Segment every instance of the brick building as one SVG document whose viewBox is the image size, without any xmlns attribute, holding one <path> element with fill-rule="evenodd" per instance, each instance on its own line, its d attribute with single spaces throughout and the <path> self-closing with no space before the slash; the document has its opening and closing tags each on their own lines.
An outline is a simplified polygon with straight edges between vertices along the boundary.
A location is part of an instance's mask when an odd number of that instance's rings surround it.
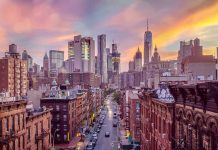
<svg viewBox="0 0 218 150">
<path fill-rule="evenodd" d="M 45 106 L 53 109 L 52 114 L 51 127 L 52 125 L 52 133 L 54 133 L 54 137 L 55 144 L 68 143 L 77 135 L 77 136 L 81 134 L 83 129 L 85 125 L 85 120 L 88 112 L 87 109 L 87 93 L 77 89 L 68 89 L 66 85 L 64 85 L 60 86 L 60 90 L 59 91 L 59 87 L 54 85 L 53 83 L 51 90 L 50 90 L 48 95 L 44 97 L 40 100 L 40 104 L 41 106 Z"/>
<path fill-rule="evenodd" d="M 0 76 L 5 78 L 0 78 L 0 91 L 3 92 L 9 92 L 10 96 L 15 97 L 25 96 L 27 92 L 28 85 L 27 74 L 27 61 L 20 58 L 20 54 L 18 53 L 17 52 L 17 47 L 15 44 L 11 44 L 10 46 L 9 44 L 9 52 L 6 52 L 4 57 L 0 59 L 0 67 L 1 69 Z"/>
<path fill-rule="evenodd" d="M 29 113 L 28 117 L 27 115 L 26 133 L 26 149 L 29 150 L 35 149 L 36 150 L 46 150 L 50 148 L 51 148 L 52 143 L 51 140 L 52 135 L 51 134 L 51 115 L 50 111 L 52 111 L 48 109 L 44 111 L 38 111 Z"/>
<path fill-rule="evenodd" d="M 138 93 L 131 91 L 130 91 L 128 95 L 129 107 L 129 128 L 130 134 L 132 138 L 134 141 L 138 141 L 139 143 L 140 139 L 140 128 L 141 124 L 139 123 L 141 123 L 140 108 L 140 104 L 139 100 Z"/>
<path fill-rule="evenodd" d="M 87 73 L 75 72 L 73 73 L 59 73 L 58 76 L 58 84 L 64 84 L 66 80 L 69 80 L 71 87 L 76 87 L 74 86 L 80 85 L 88 90 L 89 86 L 96 87 L 100 87 L 100 76 L 97 75 L 93 73 Z"/>
<path fill-rule="evenodd" d="M 175 100 L 175 139 L 177 149 L 204 150 L 217 150 L 218 148 L 218 107 L 217 103 L 218 99 L 218 82 L 206 82 L 202 83 L 188 85 L 171 85 L 170 90 Z"/>
<path fill-rule="evenodd" d="M 12 101 L 4 102 L 1 104 L 0 113 L 0 149 L 5 150 L 9 150 L 9 149 L 13 150 L 18 149 L 26 149 L 28 150 L 33 149 L 40 150 L 49 149 L 51 146 L 50 138 L 49 138 L 51 133 L 50 130 L 50 121 L 51 117 L 50 110 L 45 108 L 36 112 L 27 113 L 26 108 L 27 102 L 23 100 L 18 100 L 20 101 Z M 43 124 L 43 131 L 41 127 L 37 128 L 34 127 L 38 124 Z"/>
<path fill-rule="evenodd" d="M 141 150 L 171 150 L 173 146 L 172 140 L 173 134 L 173 120 L 174 104 L 172 98 L 172 97 L 167 96 L 167 94 L 168 90 L 163 89 L 161 90 L 157 90 L 154 95 L 154 93 L 148 90 L 141 93 L 140 92 L 139 98 L 140 96 L 141 116 Z"/>
</svg>

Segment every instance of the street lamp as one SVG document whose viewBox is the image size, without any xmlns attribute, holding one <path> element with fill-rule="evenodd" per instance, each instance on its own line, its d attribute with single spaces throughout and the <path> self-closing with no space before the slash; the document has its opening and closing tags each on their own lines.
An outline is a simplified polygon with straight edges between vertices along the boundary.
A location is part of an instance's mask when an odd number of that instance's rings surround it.
<svg viewBox="0 0 218 150">
<path fill-rule="evenodd" d="M 60 131 L 59 130 L 58 128 L 56 129 L 55 130 L 53 136 L 53 150 L 54 148 L 54 141 L 56 132 Z"/>
</svg>

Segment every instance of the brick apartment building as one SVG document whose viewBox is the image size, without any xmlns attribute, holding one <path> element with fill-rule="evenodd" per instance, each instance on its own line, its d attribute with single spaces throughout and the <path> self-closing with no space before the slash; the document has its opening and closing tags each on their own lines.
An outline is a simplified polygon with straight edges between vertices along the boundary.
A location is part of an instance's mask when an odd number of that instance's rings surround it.
<svg viewBox="0 0 218 150">
<path fill-rule="evenodd" d="M 140 107 L 140 103 L 138 95 L 139 94 L 132 91 L 129 91 L 128 97 L 129 105 L 129 128 L 130 134 L 133 140 L 139 142 L 140 140 L 140 128 L 141 124 Z"/>
<path fill-rule="evenodd" d="M 218 82 L 205 82 L 203 83 L 194 84 L 186 85 L 171 85 L 170 90 L 175 100 L 175 142 L 177 143 L 176 147 L 179 149 L 202 150 L 218 150 L 218 104 L 217 106 L 218 98 Z"/>
<path fill-rule="evenodd" d="M 75 90 L 67 89 L 67 86 L 64 85 L 60 86 L 60 91 L 58 86 L 53 85 L 53 86 L 49 92 L 49 95 L 45 97 L 41 98 L 40 103 L 41 106 L 45 106 L 53 109 L 52 112 L 52 118 L 51 123 L 52 129 L 51 129 L 54 134 L 55 139 L 54 137 L 55 144 L 69 143 L 73 138 L 74 137 L 80 135 L 82 131 L 82 129 L 85 125 L 84 121 L 88 115 L 87 106 L 87 93 L 80 90 Z"/>
<path fill-rule="evenodd" d="M 34 149 L 37 150 L 43 150 L 48 149 L 51 147 L 51 143 L 50 136 L 51 138 L 50 125 L 50 121 L 51 117 L 50 110 L 48 109 L 44 109 L 29 113 L 27 113 L 26 108 L 27 102 L 23 100 L 18 100 L 20 101 L 12 101 L 4 102 L 1 104 L 0 111 L 0 149 L 5 150 L 25 149 L 30 150 Z M 34 127 L 39 124 L 39 128 Z"/>
<path fill-rule="evenodd" d="M 27 74 L 27 61 L 20 58 L 20 54 L 18 53 L 17 52 L 17 47 L 15 44 L 11 44 L 10 46 L 9 44 L 9 51 L 5 53 L 5 57 L 1 58 L 0 61 L 0 70 L 1 68 L 0 76 L 5 78 L 0 78 L 0 92 L 9 92 L 10 96 L 15 97 L 25 96 L 27 92 L 28 85 Z"/>
<path fill-rule="evenodd" d="M 52 118 L 51 114 L 50 109 L 45 110 L 31 113 L 27 116 L 26 133 L 26 141 L 27 141 L 26 145 L 26 149 L 29 150 L 35 149 L 38 150 L 46 150 L 50 148 L 51 148 L 52 143 L 51 139 L 52 135 L 51 130 L 51 118 Z"/>
<path fill-rule="evenodd" d="M 149 91 L 145 91 L 141 93 L 140 92 L 139 98 L 140 96 L 141 116 L 141 150 L 171 150 L 173 146 L 172 139 L 173 136 L 174 138 L 173 127 L 173 120 L 174 104 L 172 100 L 168 99 L 168 97 L 165 97 L 165 93 L 160 99 L 156 94 L 154 96 L 153 92 Z M 158 90 L 157 92 L 160 96 L 161 90 Z M 166 89 L 162 89 L 164 93 Z"/>
</svg>

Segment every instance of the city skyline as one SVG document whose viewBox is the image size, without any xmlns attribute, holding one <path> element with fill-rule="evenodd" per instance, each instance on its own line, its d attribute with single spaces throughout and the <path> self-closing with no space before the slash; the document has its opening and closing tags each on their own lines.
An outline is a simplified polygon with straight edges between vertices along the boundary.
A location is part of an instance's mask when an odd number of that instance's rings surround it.
<svg viewBox="0 0 218 150">
<path fill-rule="evenodd" d="M 78 34 L 85 36 L 89 36 L 93 37 L 97 46 L 97 35 L 103 34 L 107 34 L 107 47 L 111 48 L 111 44 L 113 40 L 117 43 L 121 54 L 121 71 L 128 71 L 128 64 L 137 50 L 138 44 L 143 54 L 143 36 L 146 29 L 146 21 L 149 20 L 149 29 L 153 34 L 153 44 L 157 46 L 162 59 L 176 59 L 179 48 L 179 41 L 189 40 L 197 37 L 201 39 L 201 42 L 207 54 L 215 54 L 214 50 L 218 45 L 218 35 L 216 35 L 218 28 L 218 24 L 217 20 L 218 14 L 218 2 L 214 0 L 207 1 L 199 0 L 192 2 L 187 0 L 179 2 L 171 0 L 164 1 L 138 1 L 128 0 L 112 1 L 107 0 L 101 1 L 97 0 L 90 2 L 84 0 L 78 1 L 65 1 L 65 3 L 59 0 L 53 1 L 32 0 L 28 1 L 24 0 L 2 0 L 0 3 L 1 16 L 0 27 L 0 48 L 2 56 L 8 48 L 8 45 L 12 43 L 16 44 L 20 53 L 25 49 L 34 59 L 33 61 L 42 65 L 42 59 L 46 51 L 53 49 L 57 49 L 64 50 L 65 54 L 65 59 L 67 59 L 68 41 Z M 97 48 L 94 50 L 97 52 Z"/>
</svg>

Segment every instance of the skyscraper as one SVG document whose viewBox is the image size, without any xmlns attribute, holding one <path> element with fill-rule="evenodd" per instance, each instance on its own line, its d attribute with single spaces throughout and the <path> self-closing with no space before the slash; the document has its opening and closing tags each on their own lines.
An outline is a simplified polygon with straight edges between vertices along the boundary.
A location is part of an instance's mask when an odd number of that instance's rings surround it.
<svg viewBox="0 0 218 150">
<path fill-rule="evenodd" d="M 134 67 L 135 71 L 141 71 L 142 69 L 142 54 L 139 49 L 139 47 L 135 55 L 134 60 Z"/>
<path fill-rule="evenodd" d="M 148 24 L 148 20 L 147 22 L 147 31 L 145 31 L 144 38 L 144 65 L 150 62 L 152 51 L 152 33 L 153 32 L 149 31 Z"/>
<path fill-rule="evenodd" d="M 115 44 L 114 42 L 112 45 L 112 59 L 113 67 L 113 71 L 115 74 L 119 74 L 120 66 L 120 53 L 118 53 L 117 46 L 116 42 Z"/>
<path fill-rule="evenodd" d="M 58 69 L 63 66 L 64 58 L 64 51 L 54 50 L 50 50 L 49 52 L 49 56 L 50 64 L 49 62 L 50 66 L 49 68 L 50 70 L 50 76 L 52 77 L 56 77 L 58 74 Z"/>
<path fill-rule="evenodd" d="M 22 60 L 26 60 L 27 62 L 27 70 L 28 72 L 32 70 L 33 65 L 33 61 L 32 57 L 28 54 L 26 50 L 24 50 L 22 54 Z"/>
<path fill-rule="evenodd" d="M 46 52 L 43 58 L 43 66 L 44 76 L 47 77 L 49 76 L 49 59 L 47 55 L 47 54 Z"/>
<path fill-rule="evenodd" d="M 68 42 L 68 58 L 73 60 L 74 62 L 74 67 L 75 71 L 84 72 L 90 72 L 94 73 L 95 71 L 95 43 L 92 37 L 83 37 L 80 35 L 76 35 L 78 36 L 74 36 L 74 40 Z"/>
<path fill-rule="evenodd" d="M 131 72 L 134 71 L 134 61 L 129 61 L 129 70 L 127 71 Z"/>
<path fill-rule="evenodd" d="M 112 57 L 112 53 L 110 52 L 110 48 L 106 48 L 107 56 L 107 65 L 108 79 L 109 84 L 110 83 L 112 79 L 113 71 Z"/>
<path fill-rule="evenodd" d="M 98 53 L 97 62 L 98 74 L 101 75 L 102 81 L 102 83 L 107 83 L 108 79 L 107 68 L 107 59 L 106 44 L 106 35 L 104 34 L 100 35 L 98 35 Z"/>
</svg>

